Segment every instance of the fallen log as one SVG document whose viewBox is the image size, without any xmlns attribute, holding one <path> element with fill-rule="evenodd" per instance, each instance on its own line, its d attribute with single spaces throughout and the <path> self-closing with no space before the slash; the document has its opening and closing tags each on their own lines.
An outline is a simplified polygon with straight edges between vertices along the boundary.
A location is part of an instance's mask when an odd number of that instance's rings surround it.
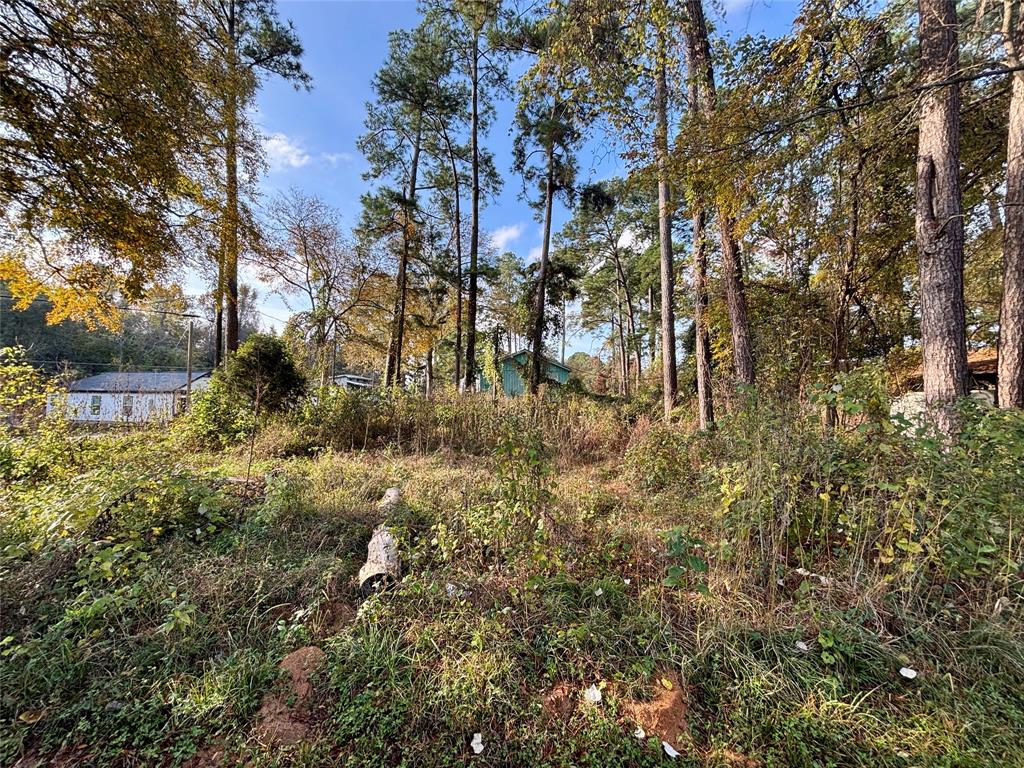
<svg viewBox="0 0 1024 768">
<path fill-rule="evenodd" d="M 399 578 L 401 566 L 397 539 L 385 522 L 375 528 L 368 546 L 367 560 L 358 573 L 359 591 L 365 597 L 379 591 L 385 586 Z M 399 488 L 389 488 L 379 503 L 379 509 L 386 516 L 395 512 L 401 503 L 401 493 Z"/>
</svg>

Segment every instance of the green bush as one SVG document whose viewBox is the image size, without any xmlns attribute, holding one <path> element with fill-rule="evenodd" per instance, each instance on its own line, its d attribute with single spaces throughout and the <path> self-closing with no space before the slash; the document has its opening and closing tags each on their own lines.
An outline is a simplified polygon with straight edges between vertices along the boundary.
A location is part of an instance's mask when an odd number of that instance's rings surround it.
<svg viewBox="0 0 1024 768">
<path fill-rule="evenodd" d="M 180 423 L 179 429 L 188 441 L 205 448 L 220 449 L 243 443 L 251 434 L 256 425 L 256 419 L 254 411 L 240 400 L 232 395 L 222 378 L 216 374 L 212 378 L 209 386 L 203 391 L 193 396 L 190 410 L 185 418 Z"/>
<path fill-rule="evenodd" d="M 187 439 L 202 447 L 219 449 L 243 443 L 251 438 L 254 428 L 298 403 L 306 383 L 295 365 L 284 343 L 276 337 L 254 333 L 228 359 L 224 367 L 215 372 L 207 389 L 194 396 L 190 412 L 180 428 Z"/>
<path fill-rule="evenodd" d="M 253 334 L 228 358 L 224 367 L 214 375 L 222 379 L 226 394 L 244 402 L 255 411 L 269 414 L 282 411 L 295 404 L 303 393 L 306 383 L 283 340 L 275 336 L 263 334 Z"/>
<path fill-rule="evenodd" d="M 692 481 L 693 475 L 689 457 L 689 438 L 677 428 L 660 423 L 656 423 L 645 429 L 640 429 L 626 451 L 624 461 L 625 467 L 631 478 L 645 490 L 653 492 L 664 490 L 671 485 L 680 485 Z"/>
</svg>

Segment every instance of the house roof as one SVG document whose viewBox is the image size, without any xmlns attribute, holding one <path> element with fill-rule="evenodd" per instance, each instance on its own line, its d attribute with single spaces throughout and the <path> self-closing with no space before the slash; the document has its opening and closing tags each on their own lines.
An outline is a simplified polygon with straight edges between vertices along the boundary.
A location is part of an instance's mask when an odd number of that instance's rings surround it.
<svg viewBox="0 0 1024 768">
<path fill-rule="evenodd" d="M 998 369 L 998 356 L 996 348 L 988 347 L 980 349 L 969 351 L 967 358 L 967 365 L 969 373 L 974 376 L 992 376 L 996 374 Z M 923 385 L 923 366 L 920 365 L 898 377 L 897 382 L 900 389 L 912 389 Z"/>
<path fill-rule="evenodd" d="M 506 354 L 499 358 L 499 363 L 509 359 L 517 359 L 521 356 L 524 356 L 529 354 L 527 350 L 519 350 L 521 351 Z M 566 365 L 545 355 L 542 359 L 549 364 L 565 370 L 571 373 L 571 369 Z"/>
<path fill-rule="evenodd" d="M 173 392 L 185 388 L 188 382 L 187 373 L 183 371 L 168 371 L 166 372 L 107 372 L 75 381 L 69 387 L 69 391 L 76 392 L 150 393 L 164 393 Z M 192 371 L 192 382 L 210 375 L 210 371 Z"/>
</svg>

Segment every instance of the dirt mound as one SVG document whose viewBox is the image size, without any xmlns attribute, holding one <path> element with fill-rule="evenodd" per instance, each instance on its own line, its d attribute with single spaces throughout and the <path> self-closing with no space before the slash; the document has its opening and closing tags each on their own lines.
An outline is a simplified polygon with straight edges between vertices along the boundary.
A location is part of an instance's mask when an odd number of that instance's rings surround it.
<svg viewBox="0 0 1024 768">
<path fill-rule="evenodd" d="M 655 676 L 652 699 L 648 701 L 626 700 L 622 706 L 623 717 L 634 727 L 639 725 L 648 736 L 655 735 L 679 750 L 683 746 L 688 729 L 686 722 L 687 703 L 684 688 L 677 672 L 668 672 Z"/>
<path fill-rule="evenodd" d="M 559 682 L 543 695 L 542 700 L 544 711 L 550 719 L 565 722 L 569 720 L 576 708 L 577 701 L 572 686 L 565 682 Z"/>
<path fill-rule="evenodd" d="M 315 646 L 307 646 L 288 654 L 280 663 L 280 669 L 288 674 L 285 684 L 264 697 L 253 731 L 253 737 L 262 744 L 291 745 L 302 741 L 309 733 L 309 704 L 314 689 L 309 678 L 325 663 L 326 655 L 323 650 Z"/>
</svg>

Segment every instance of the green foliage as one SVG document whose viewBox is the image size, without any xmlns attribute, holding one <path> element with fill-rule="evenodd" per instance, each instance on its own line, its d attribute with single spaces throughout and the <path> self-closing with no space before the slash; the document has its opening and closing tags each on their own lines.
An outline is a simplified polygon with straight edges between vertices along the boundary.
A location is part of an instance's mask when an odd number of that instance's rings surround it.
<svg viewBox="0 0 1024 768">
<path fill-rule="evenodd" d="M 638 436 L 631 440 L 624 457 L 624 465 L 630 476 L 640 487 L 648 491 L 659 491 L 675 484 L 685 484 L 693 479 L 689 466 L 689 453 L 692 440 L 679 430 L 663 423 L 656 423 L 641 431 Z"/>
<path fill-rule="evenodd" d="M 709 564 L 701 553 L 706 546 L 705 542 L 687 535 L 679 527 L 665 533 L 667 555 L 674 564 L 670 565 L 663 583 L 670 587 L 691 586 L 703 594 L 709 594 L 707 586 L 699 579 L 709 571 Z"/>
<path fill-rule="evenodd" d="M 71 448 L 68 427 L 59 409 L 48 417 L 45 412 L 48 398 L 57 396 L 53 384 L 25 359 L 25 349 L 16 347 L 0 349 L 0 482 L 7 483 L 46 476 L 54 461 Z"/>
<path fill-rule="evenodd" d="M 27 361 L 25 348 L 20 347 L 0 347 L 0 424 L 7 430 L 28 431 L 36 424 L 44 412 L 48 395 L 53 392 L 53 387 L 34 366 Z"/>
<path fill-rule="evenodd" d="M 206 389 L 193 395 L 191 407 L 187 415 L 180 423 L 181 434 L 190 442 L 206 448 L 223 448 L 241 443 L 249 436 L 256 427 L 256 417 L 252 409 L 246 407 L 246 403 L 233 396 L 222 376 L 214 375 Z"/>
<path fill-rule="evenodd" d="M 262 334 L 253 334 L 228 359 L 223 371 L 216 372 L 214 378 L 222 378 L 225 394 L 240 401 L 254 410 L 267 414 L 283 410 L 294 404 L 305 389 L 306 381 L 293 361 L 285 343 L 279 337 Z"/>
</svg>

